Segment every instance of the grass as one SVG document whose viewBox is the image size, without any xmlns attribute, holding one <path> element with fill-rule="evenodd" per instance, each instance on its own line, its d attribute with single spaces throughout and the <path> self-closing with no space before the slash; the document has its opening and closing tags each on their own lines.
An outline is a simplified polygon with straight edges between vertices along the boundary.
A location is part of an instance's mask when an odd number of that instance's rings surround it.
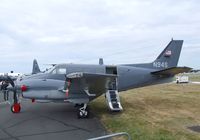
<svg viewBox="0 0 200 140">
<path fill-rule="evenodd" d="M 135 89 L 120 93 L 121 98 L 121 102 L 124 109 L 121 113 L 111 113 L 108 109 L 106 102 L 103 96 L 92 102 L 90 106 L 92 110 L 100 119 L 107 130 L 111 133 L 120 132 L 124 131 L 129 133 L 133 140 L 200 140 L 200 133 L 196 133 L 191 131 L 187 129 L 187 126 L 200 125 L 200 85 L 190 84 L 179 84 L 181 85 L 173 84 L 161 84 L 163 85 L 158 85 Z M 126 139 L 121 137 L 118 139 Z"/>
</svg>

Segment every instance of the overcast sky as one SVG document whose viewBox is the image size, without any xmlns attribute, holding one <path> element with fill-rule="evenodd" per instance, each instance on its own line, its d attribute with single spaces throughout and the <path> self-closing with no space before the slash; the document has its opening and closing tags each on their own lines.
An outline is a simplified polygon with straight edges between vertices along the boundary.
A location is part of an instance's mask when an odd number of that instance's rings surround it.
<svg viewBox="0 0 200 140">
<path fill-rule="evenodd" d="M 198 0 L 166 0 L 164 1 L 156 0 L 71 0 L 0 0 L 0 72 L 8 72 L 13 69 L 16 72 L 30 73 L 32 69 L 32 62 L 35 57 L 38 61 L 40 66 L 45 69 L 47 63 L 79 63 L 98 64 L 98 57 L 103 57 L 106 64 L 138 63 L 149 62 L 153 61 L 166 46 L 172 38 L 184 40 L 184 43 L 179 63 L 180 66 L 189 66 L 195 68 L 200 68 L 200 5 Z"/>
</svg>

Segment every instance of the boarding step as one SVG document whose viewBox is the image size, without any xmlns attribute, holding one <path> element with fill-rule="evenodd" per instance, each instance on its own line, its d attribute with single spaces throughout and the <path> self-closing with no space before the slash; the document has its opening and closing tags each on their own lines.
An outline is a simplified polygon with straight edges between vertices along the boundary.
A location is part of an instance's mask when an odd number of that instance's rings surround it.
<svg viewBox="0 0 200 140">
<path fill-rule="evenodd" d="M 119 94 L 117 90 L 108 90 L 106 93 L 106 97 L 107 103 L 109 107 L 110 110 L 113 111 L 119 111 L 123 110 L 123 109 L 121 105 Z"/>
</svg>

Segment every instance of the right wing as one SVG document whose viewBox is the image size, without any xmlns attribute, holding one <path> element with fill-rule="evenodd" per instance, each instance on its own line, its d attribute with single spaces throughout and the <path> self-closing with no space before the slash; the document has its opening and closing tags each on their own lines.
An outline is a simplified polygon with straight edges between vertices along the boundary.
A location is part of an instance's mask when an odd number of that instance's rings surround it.
<svg viewBox="0 0 200 140">
<path fill-rule="evenodd" d="M 77 72 L 75 73 L 71 73 L 66 76 L 67 78 L 70 82 L 69 95 L 71 91 L 72 92 L 84 92 L 89 96 L 98 96 L 106 92 L 109 87 L 110 87 L 112 82 L 116 80 L 117 75 L 110 74 L 88 73 L 81 72 Z M 65 84 L 65 89 L 67 89 L 67 84 Z"/>
</svg>

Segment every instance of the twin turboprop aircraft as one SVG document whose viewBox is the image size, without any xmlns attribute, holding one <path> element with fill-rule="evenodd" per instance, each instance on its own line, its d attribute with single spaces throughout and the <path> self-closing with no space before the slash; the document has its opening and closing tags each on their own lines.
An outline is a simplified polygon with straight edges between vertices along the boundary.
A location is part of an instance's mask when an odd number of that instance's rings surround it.
<svg viewBox="0 0 200 140">
<path fill-rule="evenodd" d="M 14 113 L 19 113 L 21 109 L 21 105 L 19 101 L 19 95 L 22 95 L 23 98 L 31 99 L 32 101 L 49 102 L 65 102 L 72 103 L 79 107 L 78 112 L 78 118 L 85 118 L 89 116 L 88 103 L 103 94 L 105 94 L 106 99 L 108 106 L 111 111 L 121 111 L 122 107 L 119 96 L 119 92 L 139 87 L 156 84 L 162 83 L 171 82 L 173 78 L 177 73 L 187 72 L 191 69 L 188 67 L 177 67 L 177 65 L 182 47 L 183 41 L 181 40 L 171 40 L 167 46 L 161 53 L 154 62 L 150 63 L 136 64 L 110 65 L 104 65 L 101 59 L 99 65 L 68 64 L 58 64 L 54 66 L 50 69 L 44 72 L 40 72 L 40 70 L 36 61 L 34 61 L 33 71 L 32 75 L 20 77 L 15 81 L 9 80 L 12 86 L 7 89 L 13 91 L 14 95 L 14 102 L 11 107 L 11 111 Z"/>
</svg>

